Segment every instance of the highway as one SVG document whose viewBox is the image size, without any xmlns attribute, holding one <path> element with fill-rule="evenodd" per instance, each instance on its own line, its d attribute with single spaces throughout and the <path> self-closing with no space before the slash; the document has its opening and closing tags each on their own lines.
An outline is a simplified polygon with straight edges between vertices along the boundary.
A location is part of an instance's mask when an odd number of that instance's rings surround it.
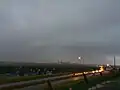
<svg viewBox="0 0 120 90">
<path fill-rule="evenodd" d="M 26 81 L 19 82 L 6 84 L 0 85 L 0 88 L 12 86 L 26 84 L 33 83 L 45 81 L 49 79 L 50 80 L 54 80 L 55 79 L 67 77 L 72 76 L 72 74 L 70 74 L 68 75 L 58 76 L 45 78 L 41 79 L 34 80 Z"/>
<path fill-rule="evenodd" d="M 66 83 L 71 81 L 75 81 L 78 80 L 83 79 L 83 76 L 79 76 L 77 77 L 73 77 L 69 79 L 62 80 L 56 81 L 51 82 L 51 83 L 53 86 L 57 84 Z M 44 88 L 48 85 L 46 84 L 38 84 L 40 85 L 36 85 L 27 87 L 20 89 L 14 89 L 17 90 L 44 90 Z"/>
<path fill-rule="evenodd" d="M 58 84 L 66 83 L 72 81 L 76 81 L 84 78 L 82 77 L 84 76 L 79 76 L 75 77 L 72 77 L 68 79 L 56 81 L 51 82 L 51 83 L 53 87 Z M 36 85 L 31 86 L 19 89 L 14 89 L 17 90 L 44 90 L 47 85 L 47 82 L 46 84 L 42 84 Z M 90 77 L 94 74 L 90 74 L 88 75 L 86 76 L 89 77 Z M 105 70 L 104 74 L 106 74 L 110 72 L 106 72 Z M 101 75 L 98 73 L 96 73 L 96 75 Z"/>
<path fill-rule="evenodd" d="M 65 82 L 70 80 L 75 80 L 75 78 L 72 77 L 73 76 L 73 74 L 69 74 L 69 75 L 55 76 L 55 77 L 42 78 L 42 79 L 30 80 L 30 81 L 22 81 L 23 82 L 9 83 L 9 84 L 2 84 L 2 85 L 0 85 L 0 89 L 5 87 L 11 87 L 11 86 L 20 86 L 25 84 L 31 84 L 31 83 L 34 84 L 34 83 L 39 83 L 39 84 L 42 84 L 42 82 L 46 82 L 47 80 L 49 80 L 53 82 L 55 79 L 66 78 L 65 80 L 60 80 L 58 82 L 55 82 L 55 83 L 61 83 L 61 82 Z M 75 76 L 77 76 L 77 75 L 82 75 L 82 73 L 75 73 Z M 70 79 L 67 79 L 66 77 L 71 77 Z M 79 77 L 80 77 L 80 76 Z M 82 76 L 81 76 L 82 77 Z"/>
</svg>

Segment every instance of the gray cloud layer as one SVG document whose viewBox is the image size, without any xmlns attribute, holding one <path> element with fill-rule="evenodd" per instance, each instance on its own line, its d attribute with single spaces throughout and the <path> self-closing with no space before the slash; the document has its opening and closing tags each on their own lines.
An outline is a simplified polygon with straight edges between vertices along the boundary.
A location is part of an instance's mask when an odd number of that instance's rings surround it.
<svg viewBox="0 0 120 90">
<path fill-rule="evenodd" d="M 24 61 L 45 62 L 49 62 L 54 61 L 58 59 L 68 60 L 72 60 L 77 59 L 76 57 L 80 55 L 82 55 L 86 58 L 86 62 L 91 63 L 102 63 L 106 62 L 100 59 L 103 59 L 107 55 L 116 54 L 120 54 L 120 48 L 119 50 L 120 40 L 119 42 L 120 34 L 120 0 L 74 0 L 76 1 L 70 0 L 15 0 L 1 0 L 0 3 L 0 56 L 0 60 L 15 61 Z"/>
</svg>

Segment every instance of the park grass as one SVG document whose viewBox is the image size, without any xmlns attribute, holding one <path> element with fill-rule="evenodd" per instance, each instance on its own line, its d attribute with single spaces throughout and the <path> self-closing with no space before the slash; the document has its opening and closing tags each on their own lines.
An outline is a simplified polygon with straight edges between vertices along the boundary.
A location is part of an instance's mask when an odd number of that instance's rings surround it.
<svg viewBox="0 0 120 90">
<path fill-rule="evenodd" d="M 120 77 L 118 78 L 117 78 L 113 80 L 111 80 L 113 81 L 105 86 L 112 88 L 111 90 L 114 88 L 114 90 L 120 90 Z"/>
</svg>

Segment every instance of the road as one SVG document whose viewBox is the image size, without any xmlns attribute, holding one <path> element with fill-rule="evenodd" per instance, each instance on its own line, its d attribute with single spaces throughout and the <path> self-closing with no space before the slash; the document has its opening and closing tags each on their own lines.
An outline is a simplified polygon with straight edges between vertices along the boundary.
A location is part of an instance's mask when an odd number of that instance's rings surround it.
<svg viewBox="0 0 120 90">
<path fill-rule="evenodd" d="M 78 76 L 76 77 L 72 77 L 68 79 L 56 81 L 51 82 L 52 86 L 59 84 L 71 82 L 69 81 L 76 81 L 84 78 L 82 77 L 84 76 Z M 14 89 L 17 90 L 44 90 L 44 88 L 48 85 L 46 84 L 38 84 L 40 85 L 36 85 L 23 88 L 19 89 Z M 93 75 L 94 74 L 90 74 L 90 75 L 87 76 L 89 77 Z"/>
<path fill-rule="evenodd" d="M 41 84 L 39 85 L 31 86 L 20 89 L 14 89 L 17 90 L 44 90 L 46 84 Z M 70 81 L 73 81 L 78 80 L 84 78 L 81 76 L 82 77 L 78 76 L 80 77 L 74 77 L 69 79 L 57 81 L 55 81 L 51 83 L 53 86 L 57 84 L 66 83 Z"/>
<path fill-rule="evenodd" d="M 59 76 L 58 76 L 45 78 L 41 79 L 34 80 L 26 81 L 19 82 L 6 84 L 0 85 L 0 88 L 12 86 L 25 84 L 32 83 L 45 81 L 49 79 L 49 80 L 53 80 L 58 78 L 62 78 L 70 76 L 72 76 L 72 74 L 67 75 Z"/>
<path fill-rule="evenodd" d="M 38 83 L 40 83 L 40 82 L 48 80 L 48 79 L 52 81 L 52 80 L 66 77 L 70 77 L 74 75 L 72 74 L 70 74 L 68 75 L 58 76 L 45 78 L 41 79 L 34 80 L 26 81 L 19 82 L 6 84 L 0 85 L 0 89 L 6 87 L 16 86 L 20 86 L 24 84 Z M 75 75 L 82 75 L 82 73 L 76 73 Z M 72 80 L 74 79 L 73 77 Z M 69 81 L 68 79 L 67 81 Z M 61 81 L 60 80 L 60 82 L 61 82 Z"/>
<path fill-rule="evenodd" d="M 53 86 L 59 84 L 66 83 L 72 81 L 76 81 L 84 78 L 82 77 L 84 76 L 80 76 L 76 77 L 72 77 L 68 79 L 56 81 L 51 82 L 51 83 Z M 47 84 L 38 84 L 40 85 L 36 85 L 23 88 L 19 89 L 14 89 L 17 90 L 44 90 L 44 89 L 46 85 Z M 86 76 L 89 77 L 90 77 L 94 74 L 90 74 L 88 75 Z M 105 71 L 104 74 L 105 74 L 109 73 Z M 101 75 L 98 73 L 96 73 L 96 75 Z"/>
</svg>

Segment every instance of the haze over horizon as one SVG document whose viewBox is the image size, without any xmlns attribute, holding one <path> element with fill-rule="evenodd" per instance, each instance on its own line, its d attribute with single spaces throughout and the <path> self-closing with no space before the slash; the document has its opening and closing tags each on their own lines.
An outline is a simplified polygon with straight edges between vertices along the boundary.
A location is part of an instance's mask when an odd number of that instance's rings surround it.
<svg viewBox="0 0 120 90">
<path fill-rule="evenodd" d="M 83 56 L 85 60 L 85 63 L 112 63 L 113 56 L 116 55 L 117 59 L 117 64 L 120 64 L 120 59 L 119 61 L 120 53 L 120 39 L 119 41 L 120 35 L 120 0 L 64 0 L 0 0 L 0 61 L 5 61 L 28 62 L 57 62 L 59 59 L 65 61 L 77 61 L 77 56 Z"/>
</svg>

